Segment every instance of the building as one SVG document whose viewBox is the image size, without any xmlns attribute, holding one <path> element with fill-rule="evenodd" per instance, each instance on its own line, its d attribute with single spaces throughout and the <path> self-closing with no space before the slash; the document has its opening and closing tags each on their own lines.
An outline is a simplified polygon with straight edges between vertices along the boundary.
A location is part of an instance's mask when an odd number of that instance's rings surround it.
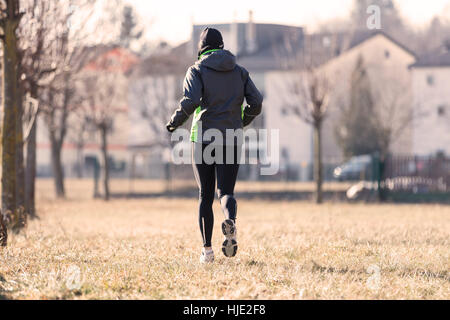
<svg viewBox="0 0 450 320">
<path fill-rule="evenodd" d="M 280 141 L 280 153 L 279 160 L 280 174 L 273 178 L 286 178 L 298 180 L 310 180 L 312 176 L 312 151 L 313 139 L 311 126 L 286 112 L 286 104 L 294 100 L 288 87 L 292 80 L 306 78 L 305 71 L 312 66 L 321 70 L 335 84 L 329 112 L 323 131 L 323 151 L 326 168 L 326 178 L 331 178 L 332 168 L 344 160 L 335 138 L 335 125 L 339 117 L 339 104 L 348 102 L 350 76 L 359 58 L 363 58 L 373 83 L 375 100 L 381 103 L 388 104 L 395 100 L 404 114 L 408 115 L 411 111 L 411 76 L 408 66 L 415 62 L 415 55 L 403 45 L 381 32 L 360 31 L 352 32 L 305 34 L 302 27 L 254 23 L 250 11 L 248 23 L 235 22 L 227 24 L 193 25 L 191 40 L 170 51 L 146 59 L 136 70 L 140 70 L 132 81 L 131 87 L 138 90 L 131 90 L 132 106 L 142 105 L 142 85 L 146 83 L 147 95 L 160 96 L 166 95 L 167 120 L 181 95 L 181 84 L 187 67 L 195 61 L 197 54 L 197 45 L 200 34 L 205 27 L 212 27 L 220 30 L 224 39 L 225 47 L 237 56 L 237 63 L 249 70 L 251 77 L 264 96 L 263 112 L 251 126 L 279 131 Z M 158 149 L 160 134 L 155 135 L 149 127 L 148 122 L 143 121 L 140 108 L 131 111 L 130 118 L 133 123 L 130 141 L 134 153 L 146 155 L 140 161 L 143 167 L 148 169 L 159 158 L 161 165 L 168 160 L 167 151 L 171 146 Z M 407 154 L 412 153 L 410 125 L 392 140 L 391 150 L 398 154 Z M 252 179 L 259 178 L 253 165 L 240 171 L 251 170 L 244 175 Z M 160 85 L 159 93 L 155 92 L 155 78 L 165 83 L 165 91 Z M 268 141 L 260 141 L 259 149 L 267 147 Z M 162 172 L 153 168 L 150 172 Z M 382 95 L 382 91 L 392 93 Z M 386 118 L 391 117 L 387 111 Z M 156 151 L 150 152 L 149 147 Z"/>
<path fill-rule="evenodd" d="M 211 24 L 207 26 L 219 29 L 223 35 L 226 48 L 236 55 L 238 63 L 249 71 L 253 80 L 264 96 L 264 111 L 251 126 L 280 132 L 278 165 L 281 172 L 272 179 L 312 180 L 313 138 L 311 126 L 288 112 L 285 105 L 299 100 L 291 95 L 289 84 L 293 81 L 306 78 L 307 69 L 312 66 L 323 72 L 333 85 L 328 114 L 323 129 L 323 154 L 325 166 L 325 178 L 331 178 L 332 168 L 344 160 L 335 137 L 336 124 L 340 116 L 339 108 L 348 102 L 351 75 L 359 58 L 363 60 L 370 77 L 375 99 L 379 107 L 394 102 L 401 105 L 395 107 L 407 116 L 412 113 L 411 74 L 422 68 L 416 65 L 412 69 L 407 68 L 416 62 L 416 56 L 404 46 L 382 32 L 325 33 L 305 34 L 302 27 L 254 23 L 250 12 L 248 23 Z M 115 163 L 117 176 L 133 176 L 145 178 L 161 178 L 169 174 L 170 151 L 174 145 L 165 129 L 165 125 L 182 95 L 182 82 L 187 69 L 197 58 L 197 44 L 200 33 L 207 25 L 193 25 L 191 40 L 174 48 L 163 47 L 151 56 L 141 60 L 123 48 L 105 48 L 94 54 L 87 54 L 86 63 L 83 73 L 109 72 L 111 67 L 128 89 L 126 101 L 121 102 L 122 111 L 116 118 L 109 149 L 112 163 Z M 86 162 L 98 160 L 100 150 L 96 133 L 86 129 L 82 151 L 77 145 L 77 137 L 67 137 L 63 152 L 63 161 L 67 176 L 79 175 L 80 168 L 86 169 Z M 410 154 L 414 152 L 411 125 L 405 125 L 392 141 L 391 150 L 397 154 Z M 38 169 L 41 174 L 50 174 L 50 148 L 45 130 L 40 130 L 38 138 Z M 240 172 L 241 178 L 258 179 L 258 171 L 256 166 L 244 166 Z M 401 122 L 395 115 L 386 112 L 386 121 Z M 263 149 L 272 141 L 259 141 L 259 145 L 247 147 Z M 184 126 L 189 129 L 191 120 Z M 183 173 L 189 170 L 180 169 Z"/>
<path fill-rule="evenodd" d="M 413 135 L 413 153 L 416 155 L 433 155 L 440 152 L 450 156 L 450 58 L 450 43 L 447 44 L 438 49 L 419 58 L 417 62 L 411 65 L 412 79 L 414 116 Z"/>
<path fill-rule="evenodd" d="M 130 85 L 130 100 L 133 107 L 129 114 L 130 120 L 133 124 L 131 128 L 129 149 L 132 154 L 136 176 L 145 177 L 162 177 L 164 170 L 165 164 L 170 158 L 168 150 L 173 146 L 166 141 L 168 137 L 164 125 L 177 105 L 182 93 L 182 82 L 187 69 L 197 58 L 197 45 L 200 34 L 206 27 L 213 27 L 222 32 L 226 49 L 231 51 L 237 58 L 237 63 L 243 66 L 250 72 L 252 79 L 264 96 L 267 82 L 265 78 L 269 72 L 277 70 L 287 70 L 289 66 L 287 57 L 292 54 L 288 49 L 296 51 L 303 45 L 303 28 L 283 25 L 254 23 L 250 12 L 248 22 L 244 23 L 235 22 L 227 24 L 193 25 L 191 39 L 172 50 L 166 51 L 161 54 L 156 54 L 142 61 L 140 65 L 136 66 Z M 257 169 L 253 166 L 243 166 L 240 172 L 243 178 L 253 177 L 257 179 Z M 260 128 L 265 128 L 265 112 L 251 125 Z M 156 115 L 149 119 L 145 115 L 149 113 Z M 189 129 L 191 120 L 184 125 Z M 159 121 L 157 126 L 150 124 L 155 121 Z M 284 43 L 289 43 L 287 50 Z M 188 153 L 190 146 L 185 146 Z"/>
<path fill-rule="evenodd" d="M 392 121 L 400 128 L 404 120 L 411 112 L 411 96 L 410 73 L 408 66 L 416 61 L 415 54 L 387 35 L 381 32 L 370 32 L 364 31 L 351 34 L 316 34 L 309 37 L 309 44 L 304 45 L 309 51 L 304 51 L 299 67 L 288 71 L 282 70 L 269 72 L 266 76 L 266 95 L 264 103 L 265 123 L 266 129 L 280 129 L 280 148 L 281 152 L 280 163 L 280 168 L 289 168 L 299 180 L 308 180 L 312 178 L 313 147 L 313 134 L 311 126 L 287 111 L 286 106 L 293 102 L 301 103 L 292 91 L 290 84 L 300 81 L 308 77 L 305 70 L 309 57 L 316 60 L 312 64 L 323 74 L 331 88 L 330 103 L 322 130 L 323 148 L 323 159 L 325 167 L 325 178 L 331 178 L 332 170 L 336 165 L 344 160 L 336 139 L 336 125 L 340 115 L 340 111 L 348 102 L 350 94 L 350 83 L 351 75 L 359 59 L 363 59 L 364 64 L 371 81 L 371 89 L 377 109 L 382 110 L 385 121 Z M 412 153 L 411 144 L 411 133 L 407 124 L 403 130 L 394 136 L 391 147 L 391 151 L 396 154 L 408 154 Z M 398 112 L 398 117 L 384 109 L 392 104 Z"/>
<path fill-rule="evenodd" d="M 114 120 L 108 140 L 108 151 L 110 159 L 112 176 L 127 176 L 129 160 L 128 146 L 129 142 L 128 135 L 130 124 L 128 116 L 129 111 L 128 90 L 128 74 L 133 66 L 139 62 L 138 57 L 126 49 L 116 46 L 96 46 L 82 48 L 79 55 L 83 62 L 84 67 L 72 82 L 72 89 L 79 90 L 81 95 L 74 112 L 70 112 L 66 125 L 68 128 L 62 150 L 62 162 L 64 169 L 64 175 L 68 177 L 92 176 L 93 163 L 101 164 L 100 137 L 98 131 L 89 122 L 87 118 L 92 117 L 101 110 L 114 113 Z M 51 147 L 47 124 L 44 120 L 45 115 L 43 113 L 38 119 L 37 146 L 37 176 L 51 176 L 52 172 L 51 159 Z M 103 90 L 109 90 L 123 93 L 115 95 L 109 106 L 100 104 L 86 94 L 87 89 L 99 93 Z M 92 88 L 86 88 L 86 82 L 89 77 L 95 77 L 96 80 Z"/>
</svg>

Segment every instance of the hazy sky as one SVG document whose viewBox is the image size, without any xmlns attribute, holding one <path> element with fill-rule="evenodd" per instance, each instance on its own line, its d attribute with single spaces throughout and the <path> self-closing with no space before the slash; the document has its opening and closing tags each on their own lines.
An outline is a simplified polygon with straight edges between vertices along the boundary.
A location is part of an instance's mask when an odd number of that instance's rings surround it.
<svg viewBox="0 0 450 320">
<path fill-rule="evenodd" d="M 224 22 L 229 22 L 235 19 L 239 21 L 247 21 L 249 9 L 253 10 L 255 22 L 277 23 L 304 26 L 313 29 L 318 22 L 331 18 L 348 16 L 354 0 L 278 0 L 274 1 L 256 0 L 218 0 L 201 1 L 183 0 L 179 1 L 169 0 L 126 0 L 133 4 L 142 18 L 147 30 L 147 36 L 154 40 L 156 39 L 165 40 L 172 44 L 177 44 L 190 38 L 192 21 L 197 24 Z M 396 0 L 397 5 L 404 17 L 414 25 L 422 26 L 437 14 L 441 14 L 446 7 L 446 13 L 450 16 L 450 0 Z"/>
</svg>

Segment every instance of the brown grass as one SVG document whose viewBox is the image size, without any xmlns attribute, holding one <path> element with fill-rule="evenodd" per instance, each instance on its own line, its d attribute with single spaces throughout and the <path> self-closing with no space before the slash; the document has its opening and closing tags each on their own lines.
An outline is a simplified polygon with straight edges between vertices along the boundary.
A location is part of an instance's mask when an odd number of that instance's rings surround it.
<svg viewBox="0 0 450 320">
<path fill-rule="evenodd" d="M 239 253 L 235 259 L 224 258 L 220 250 L 221 238 L 220 225 L 223 216 L 215 203 L 216 222 L 213 240 L 216 256 L 215 264 L 201 266 L 198 261 L 202 240 L 197 227 L 196 199 L 159 198 L 140 200 L 114 200 L 107 203 L 90 199 L 91 182 L 69 181 L 69 200 L 54 200 L 51 181 L 39 181 L 38 208 L 41 219 L 30 222 L 25 233 L 10 237 L 9 247 L 0 250 L 0 298 L 35 299 L 73 298 L 78 299 L 222 299 L 446 299 L 450 299 L 450 207 L 435 205 L 400 205 L 326 204 L 319 206 L 300 202 L 239 201 L 238 226 Z M 70 276 L 73 269 L 80 269 L 80 286 L 71 287 Z M 155 190 L 162 187 L 154 183 L 139 182 L 139 189 Z M 127 182 L 114 181 L 113 189 L 128 188 Z M 278 188 L 276 184 L 266 184 L 265 188 Z M 241 182 L 240 188 L 247 187 Z"/>
</svg>

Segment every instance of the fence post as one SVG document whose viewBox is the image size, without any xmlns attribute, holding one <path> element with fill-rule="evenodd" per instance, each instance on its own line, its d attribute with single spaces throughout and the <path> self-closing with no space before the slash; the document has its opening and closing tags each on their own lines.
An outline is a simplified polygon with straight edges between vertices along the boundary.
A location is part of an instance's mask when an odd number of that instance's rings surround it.
<svg viewBox="0 0 450 320">
<path fill-rule="evenodd" d="M 377 188 L 376 189 L 376 193 L 378 200 L 381 200 L 381 183 L 380 156 L 378 152 L 376 152 L 372 154 L 372 169 L 371 180 L 373 185 L 376 181 Z"/>
</svg>

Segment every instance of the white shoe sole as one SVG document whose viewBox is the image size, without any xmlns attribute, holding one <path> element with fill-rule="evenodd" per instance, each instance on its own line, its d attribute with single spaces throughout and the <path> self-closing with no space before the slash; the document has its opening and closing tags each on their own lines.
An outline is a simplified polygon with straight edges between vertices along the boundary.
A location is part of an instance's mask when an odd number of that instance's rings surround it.
<svg viewBox="0 0 450 320">
<path fill-rule="evenodd" d="M 203 254 L 202 254 L 199 260 L 200 260 L 200 263 L 203 264 L 213 263 L 214 261 L 214 254 L 213 254 L 210 256 L 206 256 Z"/>
<path fill-rule="evenodd" d="M 233 221 L 229 219 L 226 220 L 222 222 L 222 231 L 225 237 L 225 239 L 222 245 L 222 251 L 226 257 L 233 257 L 236 255 L 238 247 L 237 245 L 236 236 L 236 229 L 235 225 Z"/>
</svg>

